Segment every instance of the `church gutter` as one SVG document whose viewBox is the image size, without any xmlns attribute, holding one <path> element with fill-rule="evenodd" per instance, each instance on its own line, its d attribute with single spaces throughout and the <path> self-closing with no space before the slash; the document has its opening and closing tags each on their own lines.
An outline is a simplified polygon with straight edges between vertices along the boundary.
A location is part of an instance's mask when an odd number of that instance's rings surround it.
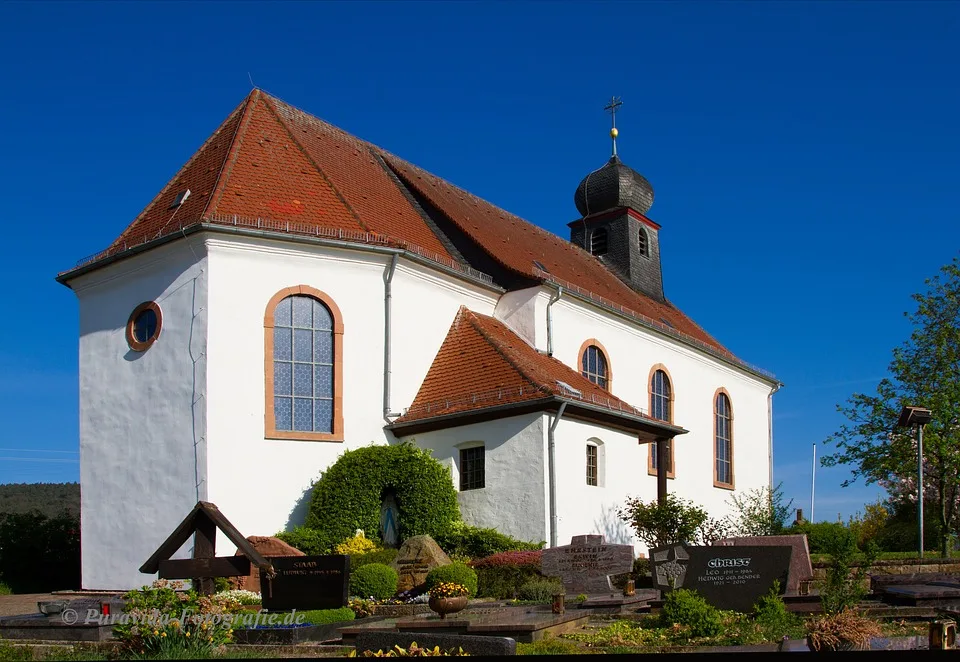
<svg viewBox="0 0 960 662">
<path fill-rule="evenodd" d="M 391 338 L 392 316 L 392 281 L 398 260 L 399 254 L 394 252 L 388 268 L 384 275 L 384 307 L 384 384 L 383 407 L 383 418 L 389 422 L 391 417 L 399 417 L 399 413 L 392 412 L 390 407 L 391 399 Z"/>
<path fill-rule="evenodd" d="M 550 547 L 556 547 L 558 536 L 558 520 L 556 496 L 555 444 L 555 430 L 561 419 L 567 406 L 567 402 L 562 402 L 559 409 L 555 415 L 553 421 L 548 429 L 548 473 L 549 489 Z"/>
<path fill-rule="evenodd" d="M 551 308 L 561 297 L 564 289 L 559 285 L 555 285 L 556 289 L 556 294 L 551 296 L 551 298 L 546 307 L 547 339 L 547 356 L 553 357 L 553 334 L 552 313 Z"/>
<path fill-rule="evenodd" d="M 504 288 L 478 277 L 424 257 L 414 252 L 401 248 L 304 235 L 289 234 L 282 231 L 260 230 L 203 221 L 186 226 L 172 233 L 58 274 L 55 280 L 68 287 L 70 280 L 157 247 L 202 231 L 237 235 L 247 237 L 331 247 L 385 255 L 398 255 L 418 264 L 499 293 L 504 293 Z"/>
</svg>

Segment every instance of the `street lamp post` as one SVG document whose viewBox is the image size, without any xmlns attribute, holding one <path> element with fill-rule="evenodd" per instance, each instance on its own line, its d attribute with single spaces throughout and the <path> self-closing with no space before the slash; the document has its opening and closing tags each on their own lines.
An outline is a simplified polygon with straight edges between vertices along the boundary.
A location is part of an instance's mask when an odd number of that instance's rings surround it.
<svg viewBox="0 0 960 662">
<path fill-rule="evenodd" d="M 918 547 L 921 561 L 924 553 L 923 528 L 923 427 L 932 420 L 932 414 L 930 410 L 925 408 L 909 406 L 904 406 L 897 423 L 897 427 L 908 427 L 916 425 L 917 429 L 918 448 L 917 461 L 917 471 L 918 481 L 917 485 L 918 499 Z"/>
</svg>

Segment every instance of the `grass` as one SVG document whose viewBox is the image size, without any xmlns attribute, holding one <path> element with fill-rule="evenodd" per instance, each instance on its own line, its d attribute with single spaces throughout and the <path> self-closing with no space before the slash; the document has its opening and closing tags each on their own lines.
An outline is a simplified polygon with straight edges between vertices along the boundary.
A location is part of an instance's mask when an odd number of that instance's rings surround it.
<svg viewBox="0 0 960 662">
<path fill-rule="evenodd" d="M 281 624 L 285 617 L 292 615 L 294 622 L 318 625 L 353 620 L 355 619 L 355 613 L 350 607 L 342 607 L 344 608 L 320 610 L 309 610 L 292 612 L 263 612 L 260 622 L 263 622 L 263 617 L 275 617 Z"/>
<path fill-rule="evenodd" d="M 556 638 L 551 638 L 531 643 L 517 643 L 517 655 L 559 655 L 582 654 L 591 652 L 573 642 Z"/>
</svg>

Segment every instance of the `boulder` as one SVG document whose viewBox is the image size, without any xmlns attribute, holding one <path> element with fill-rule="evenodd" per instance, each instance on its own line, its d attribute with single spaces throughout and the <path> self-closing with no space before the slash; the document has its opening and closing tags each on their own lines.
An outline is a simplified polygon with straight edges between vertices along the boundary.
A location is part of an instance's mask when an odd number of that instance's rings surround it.
<svg viewBox="0 0 960 662">
<path fill-rule="evenodd" d="M 451 564 L 451 560 L 428 534 L 410 537 L 401 545 L 397 557 L 391 564 L 399 575 L 398 592 L 402 592 L 423 586 L 429 571 L 436 567 Z"/>
<path fill-rule="evenodd" d="M 248 536 L 247 540 L 259 554 L 265 557 L 275 557 L 306 556 L 303 552 L 276 537 L 264 536 Z M 252 566 L 250 575 L 230 578 L 230 582 L 233 588 L 251 591 L 259 593 L 261 590 L 260 585 L 259 568 Z M 235 555 L 242 555 L 238 549 Z"/>
</svg>

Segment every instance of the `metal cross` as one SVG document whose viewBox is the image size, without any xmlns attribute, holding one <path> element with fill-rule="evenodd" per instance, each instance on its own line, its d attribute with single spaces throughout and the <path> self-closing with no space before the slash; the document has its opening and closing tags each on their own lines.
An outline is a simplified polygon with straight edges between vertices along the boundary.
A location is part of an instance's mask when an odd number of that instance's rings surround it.
<svg viewBox="0 0 960 662">
<path fill-rule="evenodd" d="M 611 130 L 612 148 L 613 157 L 617 155 L 616 143 L 617 133 L 615 119 L 618 109 L 623 105 L 620 97 L 613 96 L 608 104 L 603 109 L 611 114 L 612 126 Z"/>
</svg>

